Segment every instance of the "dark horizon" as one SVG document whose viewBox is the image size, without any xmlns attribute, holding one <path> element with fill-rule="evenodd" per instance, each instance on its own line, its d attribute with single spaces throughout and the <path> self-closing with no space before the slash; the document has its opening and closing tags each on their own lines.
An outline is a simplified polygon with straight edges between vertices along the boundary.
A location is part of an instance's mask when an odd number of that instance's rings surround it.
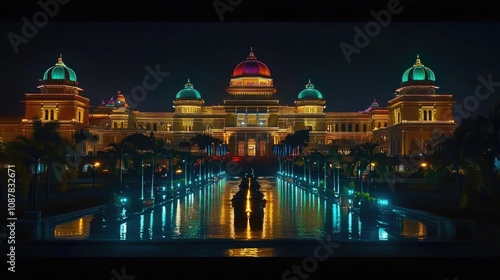
<svg viewBox="0 0 500 280">
<path fill-rule="evenodd" d="M 247 57 L 252 47 L 257 59 L 269 66 L 277 92 L 277 97 L 282 105 L 292 105 L 309 80 L 325 96 L 327 112 L 352 112 L 365 110 L 375 98 L 381 106 L 386 106 L 401 82 L 402 74 L 415 63 L 416 55 L 420 56 L 423 64 L 434 71 L 439 94 L 454 94 L 457 105 L 463 107 L 461 118 L 467 115 L 487 114 L 494 104 L 500 102 L 500 96 L 494 92 L 500 77 L 497 67 L 500 63 L 499 38 L 500 24 L 496 22 L 417 22 L 397 21 L 397 17 L 407 11 L 400 5 L 397 15 L 393 14 L 385 26 L 379 26 L 363 45 L 358 30 L 366 30 L 367 24 L 375 22 L 374 15 L 367 9 L 365 21 L 315 22 L 308 18 L 303 21 L 279 22 L 231 22 L 227 11 L 228 22 L 215 20 L 200 22 L 180 21 L 149 21 L 145 20 L 112 22 L 113 17 L 108 21 L 62 21 L 70 15 L 64 15 L 64 9 L 72 3 L 59 7 L 60 18 L 39 28 L 34 36 L 15 46 L 9 39 L 9 34 L 22 35 L 23 22 L 11 16 L 8 22 L 2 22 L 1 58 L 8 67 L 4 68 L 0 80 L 4 86 L 4 101 L 7 105 L 0 116 L 22 115 L 24 111 L 22 101 L 25 93 L 37 93 L 39 82 L 46 70 L 57 62 L 61 53 L 64 63 L 75 71 L 83 96 L 89 98 L 91 106 L 96 106 L 122 91 L 125 96 L 129 95 L 134 87 L 142 84 L 142 80 L 148 73 L 147 67 L 170 73 L 138 103 L 134 110 L 154 112 L 173 112 L 172 102 L 177 92 L 183 88 L 188 79 L 201 94 L 207 105 L 222 105 L 233 68 Z M 340 46 L 353 51 L 349 58 Z M 246 9 L 243 4 L 233 10 Z M 380 20 L 386 15 L 379 11 Z M 474 93 L 480 87 L 479 94 Z"/>
</svg>

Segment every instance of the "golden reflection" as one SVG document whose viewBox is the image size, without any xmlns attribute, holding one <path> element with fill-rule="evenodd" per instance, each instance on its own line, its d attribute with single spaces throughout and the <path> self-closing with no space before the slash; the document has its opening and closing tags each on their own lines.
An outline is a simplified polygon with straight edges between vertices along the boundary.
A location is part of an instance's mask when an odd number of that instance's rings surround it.
<svg viewBox="0 0 500 280">
<path fill-rule="evenodd" d="M 247 190 L 246 203 L 246 210 L 245 210 L 247 214 L 247 217 L 249 217 L 251 212 L 252 212 L 251 209 L 251 205 L 250 200 L 251 194 L 250 189 Z"/>
<path fill-rule="evenodd" d="M 276 256 L 276 252 L 275 252 L 274 248 L 231 248 L 226 250 L 225 249 L 224 256 L 227 257 L 272 257 Z"/>
<path fill-rule="evenodd" d="M 89 236 L 90 226 L 90 222 L 94 219 L 93 215 L 89 215 L 82 217 L 69 222 L 64 223 L 56 225 L 54 231 L 54 237 L 57 238 L 85 239 Z"/>
<path fill-rule="evenodd" d="M 427 229 L 425 225 L 421 222 L 414 220 L 406 218 L 402 219 L 402 224 L 401 235 L 404 237 L 410 238 L 414 238 L 416 237 L 420 240 L 424 239 L 427 235 Z"/>
</svg>

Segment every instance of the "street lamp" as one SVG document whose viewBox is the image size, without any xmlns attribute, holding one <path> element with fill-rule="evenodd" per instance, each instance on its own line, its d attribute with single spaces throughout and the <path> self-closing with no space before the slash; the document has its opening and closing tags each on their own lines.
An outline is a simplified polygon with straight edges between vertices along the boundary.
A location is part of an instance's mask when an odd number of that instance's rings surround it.
<svg viewBox="0 0 500 280">
<path fill-rule="evenodd" d="M 95 162 L 93 166 L 93 175 L 92 173 L 93 177 L 92 175 L 93 188 L 95 188 L 95 177 L 97 172 L 98 166 L 99 168 L 100 164 L 99 162 Z"/>
<path fill-rule="evenodd" d="M 187 169 L 187 163 L 186 159 L 183 160 L 184 164 L 184 178 L 185 176 L 184 180 L 184 184 L 187 185 L 188 181 L 187 180 L 187 172 L 188 174 Z"/>
</svg>

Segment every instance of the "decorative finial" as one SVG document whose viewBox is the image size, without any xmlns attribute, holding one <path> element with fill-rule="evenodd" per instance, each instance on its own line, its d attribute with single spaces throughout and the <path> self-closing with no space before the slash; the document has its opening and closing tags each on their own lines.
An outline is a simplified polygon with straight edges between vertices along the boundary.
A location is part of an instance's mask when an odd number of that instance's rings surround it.
<svg viewBox="0 0 500 280">
<path fill-rule="evenodd" d="M 62 54 L 59 55 L 61 56 L 59 56 L 57 64 L 63 64 L 62 58 Z"/>
<path fill-rule="evenodd" d="M 311 84 L 311 81 L 309 77 L 308 83 Z"/>
<path fill-rule="evenodd" d="M 255 56 L 253 52 L 253 47 L 250 47 L 250 51 L 248 59 L 255 59 Z"/>
<path fill-rule="evenodd" d="M 422 64 L 420 59 L 419 54 L 417 54 L 416 63 L 415 62 L 414 66 L 423 66 L 423 64 Z"/>
<path fill-rule="evenodd" d="M 190 83 L 190 79 L 188 77 L 187 83 L 185 85 L 186 88 L 194 86 Z"/>
</svg>

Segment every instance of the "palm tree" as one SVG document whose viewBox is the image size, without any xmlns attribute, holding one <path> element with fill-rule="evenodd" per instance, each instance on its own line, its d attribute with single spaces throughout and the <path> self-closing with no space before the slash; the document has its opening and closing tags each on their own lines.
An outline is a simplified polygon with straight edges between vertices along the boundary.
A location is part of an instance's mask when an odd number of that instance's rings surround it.
<svg viewBox="0 0 500 280">
<path fill-rule="evenodd" d="M 92 142 L 94 147 L 93 152 L 94 157 L 96 154 L 96 144 L 99 138 L 98 134 L 91 133 L 88 129 L 84 128 L 82 128 L 74 133 L 73 137 L 80 153 L 81 154 L 83 154 L 83 147 L 81 147 L 81 143 L 86 143 L 87 140 Z"/>
<path fill-rule="evenodd" d="M 191 183 L 191 175 L 189 178 L 189 182 L 187 177 L 188 171 L 190 175 L 191 173 L 191 154 L 190 150 L 192 147 L 192 143 L 183 139 L 179 142 L 178 147 L 180 148 L 182 155 L 183 153 L 184 167 L 185 182 L 186 186 L 190 181 Z M 187 166 L 190 166 L 189 171 L 188 170 Z"/>
<path fill-rule="evenodd" d="M 122 139 L 123 145 L 127 145 L 133 154 L 135 158 L 134 163 L 136 169 L 140 169 L 141 175 L 141 199 L 145 198 L 144 197 L 144 157 L 150 152 L 151 144 L 151 138 L 141 133 L 134 133 Z M 138 162 L 140 164 L 138 167 Z"/>
<path fill-rule="evenodd" d="M 284 140 L 284 144 L 289 146 L 290 148 L 295 150 L 294 154 L 298 155 L 302 154 L 304 148 L 308 146 L 310 138 L 309 135 L 309 130 L 298 130 L 292 134 L 288 134 L 285 138 Z"/>
<path fill-rule="evenodd" d="M 152 168 L 151 191 L 151 199 L 155 198 L 154 197 L 154 186 L 155 164 L 155 159 L 160 158 L 165 154 L 165 146 L 166 142 L 164 139 L 155 137 L 153 132 L 151 132 L 150 135 L 148 145 L 148 153 L 151 157 L 152 161 L 152 165 L 151 163 Z"/>
<path fill-rule="evenodd" d="M 33 181 L 31 181 L 27 191 L 28 197 L 28 209 L 34 211 L 36 204 L 36 197 L 38 190 L 38 185 L 37 180 L 39 176 L 39 170 L 46 170 L 45 176 L 47 192 L 46 197 L 48 210 L 49 196 L 50 178 L 53 174 L 62 175 L 54 172 L 59 165 L 66 166 L 59 162 L 64 162 L 65 148 L 70 143 L 62 137 L 59 132 L 59 122 L 51 122 L 43 123 L 36 117 L 33 121 L 33 128 L 31 137 L 28 137 L 20 135 L 8 144 L 7 157 L 20 163 L 28 173 L 33 174 Z"/>
<path fill-rule="evenodd" d="M 339 178 L 336 176 L 339 176 L 336 171 L 337 171 L 341 162 L 341 157 L 339 152 L 339 148 L 340 146 L 336 144 L 331 144 L 326 155 L 326 159 L 332 166 L 332 177 L 334 189 L 334 192 L 336 188 L 338 193 L 340 193 Z M 326 173 L 326 168 L 325 171 Z"/>
<path fill-rule="evenodd" d="M 373 142 L 367 142 L 353 146 L 350 150 L 350 154 L 354 156 L 354 163 L 357 167 L 359 172 L 368 169 L 368 174 L 367 193 L 369 193 L 371 180 L 372 176 L 372 167 L 380 176 L 384 175 L 387 168 L 385 158 L 386 158 L 385 154 L 377 151 L 378 144 Z M 362 183 L 360 192 L 363 193 Z"/>
<path fill-rule="evenodd" d="M 121 189 L 121 185 L 123 180 L 123 170 L 124 164 L 123 164 L 125 156 L 132 153 L 133 152 L 132 147 L 127 141 L 122 140 L 118 143 L 111 143 L 109 144 L 110 148 L 111 148 L 109 152 L 112 158 L 118 159 L 119 177 L 119 189 Z M 112 166 L 116 166 L 116 161 L 114 161 L 114 165 Z"/>
</svg>

